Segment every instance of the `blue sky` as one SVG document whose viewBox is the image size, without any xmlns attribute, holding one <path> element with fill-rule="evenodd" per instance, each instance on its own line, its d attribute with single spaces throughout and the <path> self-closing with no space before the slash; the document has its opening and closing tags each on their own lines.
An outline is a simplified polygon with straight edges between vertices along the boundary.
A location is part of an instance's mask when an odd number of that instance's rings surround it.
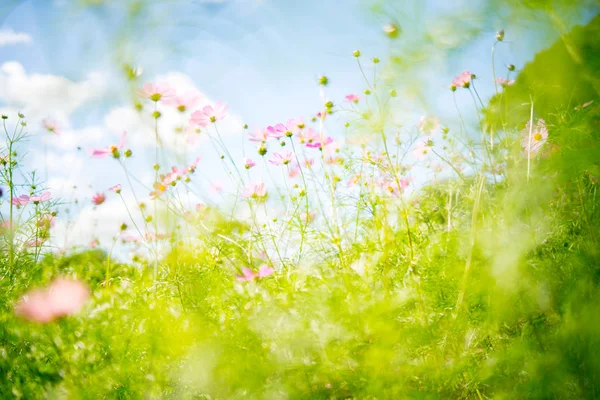
<svg viewBox="0 0 600 400">
<path fill-rule="evenodd" d="M 453 127 L 458 125 L 448 84 L 452 78 L 466 68 L 478 74 L 480 94 L 485 98 L 493 93 L 490 64 L 490 50 L 495 30 L 506 29 L 506 41 L 498 46 L 496 61 L 497 74 L 502 76 L 508 63 L 521 67 L 539 51 L 557 39 L 557 33 L 546 29 L 535 19 L 511 19 L 503 15 L 486 15 L 488 2 L 454 1 L 431 0 L 407 3 L 401 7 L 388 7 L 388 15 L 371 11 L 370 6 L 378 1 L 343 0 L 343 7 L 339 1 L 237 0 L 171 0 L 143 2 L 151 5 L 131 14 L 123 1 L 95 1 L 103 5 L 83 7 L 81 0 L 7 0 L 0 8 L 0 86 L 0 109 L 4 112 L 28 111 L 29 132 L 37 136 L 26 146 L 32 159 L 26 167 L 48 169 L 49 188 L 67 201 L 72 195 L 71 186 L 78 185 L 79 206 L 72 207 L 78 230 L 70 244 L 84 244 L 93 237 L 110 238 L 124 217 L 118 199 L 110 198 L 104 207 L 94 210 L 89 200 L 92 194 L 123 182 L 123 172 L 113 163 L 89 159 L 82 149 L 116 143 L 122 130 L 143 131 L 144 122 L 132 115 L 132 89 L 123 77 L 121 67 L 124 62 L 143 67 L 141 82 L 169 79 L 182 87 L 192 87 L 202 93 L 207 101 L 222 100 L 229 104 L 231 114 L 225 127 L 227 144 L 241 160 L 241 124 L 262 127 L 295 117 L 312 115 L 322 107 L 316 77 L 325 73 L 332 83 L 326 88 L 326 97 L 340 103 L 348 93 L 361 93 L 365 86 L 351 53 L 359 48 L 370 77 L 370 57 L 380 57 L 384 69 L 389 54 L 404 55 L 405 50 L 422 49 L 426 63 L 403 74 L 388 67 L 390 81 L 405 89 L 417 86 L 422 90 L 425 103 L 402 93 L 394 109 L 411 125 L 423 114 L 440 115 L 444 124 Z M 146 141 L 142 132 L 130 132 L 136 155 L 131 171 L 142 179 L 151 179 L 152 141 Z M 211 178 L 227 179 L 222 172 L 215 172 L 220 161 L 206 142 L 185 152 L 186 162 L 200 154 L 203 158 L 201 191 L 206 191 Z M 390 41 L 382 32 L 382 25 L 394 19 L 393 14 L 404 14 L 402 40 Z M 61 138 L 53 137 L 41 128 L 41 118 L 58 119 L 65 131 Z M 473 108 L 472 100 L 465 96 L 458 101 L 461 108 Z M 583 13 L 572 20 L 582 22 L 591 19 L 592 13 Z M 58 231 L 67 232 L 70 228 L 63 221 Z M 450 25 L 451 18 L 458 18 L 462 24 Z M 165 121 L 175 121 L 177 117 L 165 115 Z M 478 32 L 474 37 L 469 34 L 470 27 Z M 429 41 L 421 40 L 426 33 Z"/>
</svg>

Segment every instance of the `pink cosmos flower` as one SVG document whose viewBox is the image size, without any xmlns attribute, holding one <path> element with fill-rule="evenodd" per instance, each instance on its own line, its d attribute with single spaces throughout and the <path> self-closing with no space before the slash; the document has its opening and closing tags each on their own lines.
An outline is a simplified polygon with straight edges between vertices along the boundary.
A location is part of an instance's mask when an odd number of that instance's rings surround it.
<svg viewBox="0 0 600 400">
<path fill-rule="evenodd" d="M 237 279 L 242 282 L 245 281 L 250 281 L 254 280 L 258 278 L 263 278 L 270 275 L 274 273 L 274 269 L 265 264 L 260 267 L 258 272 L 256 273 L 249 268 L 242 268 L 242 275 L 237 275 Z"/>
<path fill-rule="evenodd" d="M 434 143 L 430 140 L 426 140 L 421 142 L 417 145 L 413 151 L 413 154 L 417 160 L 421 160 L 424 159 L 427 154 L 431 151 L 431 147 Z"/>
<path fill-rule="evenodd" d="M 285 126 L 283 124 L 279 123 L 274 126 L 269 126 L 266 128 L 267 134 L 268 137 L 275 138 L 279 138 L 284 137 L 287 130 Z"/>
<path fill-rule="evenodd" d="M 175 90 L 166 83 L 162 82 L 157 84 L 149 83 L 145 83 L 143 88 L 137 89 L 138 94 L 142 97 L 150 99 L 152 101 L 157 102 L 162 100 L 164 101 L 172 99 L 176 94 Z"/>
<path fill-rule="evenodd" d="M 315 141 L 306 144 L 306 147 L 313 148 L 317 148 L 321 150 L 323 150 L 326 145 L 333 143 L 333 139 L 330 137 L 328 137 L 322 140 L 319 138 Z"/>
<path fill-rule="evenodd" d="M 192 113 L 190 121 L 202 127 L 205 127 L 217 121 L 225 118 L 228 107 L 227 105 L 222 105 L 222 101 L 216 101 L 214 109 L 212 106 L 208 105 L 199 110 Z"/>
<path fill-rule="evenodd" d="M 47 230 L 55 226 L 55 222 L 56 218 L 50 214 L 44 214 L 38 218 L 36 225 L 40 228 Z"/>
<path fill-rule="evenodd" d="M 97 205 L 101 205 L 106 200 L 106 196 L 102 193 L 98 193 L 92 197 L 92 201 L 97 207 Z"/>
<path fill-rule="evenodd" d="M 424 135 L 428 136 L 436 133 L 439 129 L 440 124 L 438 118 L 433 116 L 422 116 L 419 120 L 418 125 L 417 123 L 418 128 Z"/>
<path fill-rule="evenodd" d="M 57 135 L 62 133 L 62 131 L 56 121 L 52 120 L 43 120 L 42 123 L 43 127 L 49 132 Z"/>
<path fill-rule="evenodd" d="M 253 142 L 265 142 L 267 141 L 269 137 L 267 129 L 261 130 L 255 127 L 254 132 L 249 132 L 249 140 Z"/>
<path fill-rule="evenodd" d="M 359 173 L 357 173 L 350 177 L 350 178 L 347 182 L 347 186 L 349 187 L 353 187 L 359 184 L 362 178 L 362 175 Z"/>
<path fill-rule="evenodd" d="M 19 316 L 33 322 L 42 323 L 49 323 L 59 318 L 78 313 L 82 308 L 90 295 L 88 288 L 81 282 L 64 278 L 56 278 L 47 289 L 34 289 L 23 296 L 17 304 L 15 308 L 15 313 Z"/>
<path fill-rule="evenodd" d="M 110 188 L 109 189 L 109 190 L 114 192 L 118 194 L 120 194 L 122 189 L 122 185 L 120 184 L 118 184 Z"/>
<path fill-rule="evenodd" d="M 113 157 L 118 158 L 120 155 L 118 150 L 124 149 L 125 142 L 126 132 L 124 131 L 121 136 L 120 141 L 118 145 L 114 145 L 99 149 L 94 149 L 90 150 L 91 156 L 97 158 L 103 158 L 109 155 L 113 155 Z"/>
<path fill-rule="evenodd" d="M 506 87 L 514 84 L 515 82 L 515 80 L 508 80 L 502 77 L 497 77 L 496 80 L 497 83 L 504 87 Z"/>
<path fill-rule="evenodd" d="M 190 109 L 195 107 L 198 103 L 200 99 L 199 95 L 194 92 L 189 92 L 184 95 L 170 97 L 164 100 L 164 104 L 172 105 L 176 107 L 176 109 L 182 113 Z"/>
<path fill-rule="evenodd" d="M 269 162 L 274 165 L 286 165 L 290 163 L 294 157 L 295 156 L 294 152 L 285 150 L 282 151 L 278 153 L 273 153 L 273 157 Z"/>
<path fill-rule="evenodd" d="M 320 139 L 320 135 L 311 128 L 307 129 L 299 132 L 297 136 L 299 140 L 300 144 L 310 144 Z"/>
<path fill-rule="evenodd" d="M 299 165 L 295 162 L 290 166 L 288 173 L 288 177 L 290 178 L 294 178 L 300 175 L 301 172 L 300 169 Z"/>
<path fill-rule="evenodd" d="M 538 119 L 537 124 L 531 128 L 531 121 L 527 121 L 526 128 L 522 132 L 521 145 L 526 154 L 528 154 L 531 156 L 539 152 L 546 142 L 548 137 L 548 131 L 544 119 Z M 530 136 L 530 128 L 531 130 L 531 139 Z"/>
<path fill-rule="evenodd" d="M 93 239 L 93 240 L 89 242 L 88 247 L 93 249 L 99 246 L 99 240 L 96 238 Z"/>
<path fill-rule="evenodd" d="M 32 203 L 37 204 L 41 202 L 47 201 L 51 199 L 51 195 L 50 192 L 44 192 L 38 196 L 34 196 L 22 195 L 18 197 L 13 198 L 13 204 L 16 205 L 25 205 L 31 202 Z"/>
<path fill-rule="evenodd" d="M 250 183 L 242 192 L 241 196 L 244 198 L 265 199 L 267 195 L 266 186 L 264 182 L 260 182 L 258 183 Z"/>
<path fill-rule="evenodd" d="M 358 95 L 354 94 L 350 94 L 345 96 L 347 102 L 358 103 L 360 99 L 360 98 Z"/>
<path fill-rule="evenodd" d="M 387 178 L 379 182 L 380 187 L 388 192 L 392 194 L 397 195 L 403 192 L 409 184 L 409 179 L 399 179 L 399 188 L 398 183 L 395 179 Z"/>
<path fill-rule="evenodd" d="M 466 70 L 463 72 L 458 76 L 453 79 L 451 86 L 452 87 L 456 88 L 457 87 L 469 88 L 471 83 L 472 75 L 468 70 Z"/>
<path fill-rule="evenodd" d="M 246 157 L 245 159 L 244 157 L 244 165 L 245 169 L 249 169 L 255 166 L 257 164 L 250 158 Z"/>
</svg>

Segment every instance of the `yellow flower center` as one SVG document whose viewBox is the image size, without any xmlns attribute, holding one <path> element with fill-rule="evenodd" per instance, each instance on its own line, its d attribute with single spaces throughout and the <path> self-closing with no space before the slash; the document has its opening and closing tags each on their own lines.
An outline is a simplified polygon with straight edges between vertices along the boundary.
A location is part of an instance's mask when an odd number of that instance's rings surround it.
<svg viewBox="0 0 600 400">
<path fill-rule="evenodd" d="M 541 133 L 536 133 L 533 137 L 534 140 L 539 141 L 543 138 L 542 137 Z"/>
</svg>

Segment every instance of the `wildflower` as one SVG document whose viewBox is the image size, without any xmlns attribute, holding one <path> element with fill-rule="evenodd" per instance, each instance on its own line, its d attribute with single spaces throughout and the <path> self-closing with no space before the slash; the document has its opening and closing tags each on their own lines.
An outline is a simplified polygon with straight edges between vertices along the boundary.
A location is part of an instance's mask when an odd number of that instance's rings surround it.
<svg viewBox="0 0 600 400">
<path fill-rule="evenodd" d="M 98 239 L 96 238 L 95 238 L 89 242 L 88 247 L 93 249 L 94 248 L 98 247 L 99 245 L 100 244 Z"/>
<path fill-rule="evenodd" d="M 322 86 L 327 86 L 329 82 L 329 78 L 323 75 L 318 77 L 318 83 Z"/>
<path fill-rule="evenodd" d="M 120 194 L 122 189 L 122 185 L 120 184 L 118 184 L 110 188 L 109 189 L 109 190 L 114 192 L 118 194 Z"/>
<path fill-rule="evenodd" d="M 347 102 L 358 103 L 360 99 L 360 98 L 358 95 L 354 94 L 350 94 L 345 96 Z"/>
<path fill-rule="evenodd" d="M 468 70 L 466 70 L 463 72 L 458 76 L 453 79 L 451 86 L 458 87 L 469 88 L 471 83 L 472 75 Z"/>
<path fill-rule="evenodd" d="M 497 77 L 496 80 L 497 83 L 504 87 L 506 87 L 514 84 L 515 82 L 515 80 L 508 80 L 504 78 L 500 77 Z"/>
<path fill-rule="evenodd" d="M 353 56 L 357 58 L 361 56 L 361 52 L 359 50 L 355 50 L 353 53 Z"/>
<path fill-rule="evenodd" d="M 13 204 L 16 205 L 25 205 L 31 202 L 31 203 L 38 204 L 41 202 L 47 201 L 51 199 L 51 195 L 49 192 L 45 192 L 37 196 L 34 196 L 22 195 L 18 197 L 13 198 Z"/>
<path fill-rule="evenodd" d="M 41 229 L 46 231 L 55 226 L 55 218 L 53 215 L 49 214 L 45 214 L 41 216 L 37 219 L 36 225 Z"/>
<path fill-rule="evenodd" d="M 102 193 L 98 193 L 92 197 L 92 201 L 97 207 L 97 205 L 101 205 L 106 200 L 106 196 Z"/>
<path fill-rule="evenodd" d="M 274 126 L 268 126 L 266 129 L 268 138 L 269 137 L 276 138 L 278 139 L 283 137 L 286 133 L 287 129 L 283 124 L 279 123 Z"/>
<path fill-rule="evenodd" d="M 273 154 L 273 159 L 269 160 L 270 163 L 274 165 L 286 165 L 290 163 L 294 157 L 296 155 L 291 151 L 281 151 L 281 152 Z"/>
<path fill-rule="evenodd" d="M 546 142 L 548 137 L 548 131 L 544 119 L 538 119 L 537 124 L 532 127 L 531 125 L 531 121 L 528 121 L 526 127 L 522 132 L 522 136 L 521 145 L 524 151 L 531 156 L 539 152 L 543 146 Z"/>
<path fill-rule="evenodd" d="M 245 169 L 249 169 L 255 166 L 257 164 L 250 158 L 246 157 L 244 160 L 244 165 Z"/>
<path fill-rule="evenodd" d="M 121 136 L 120 141 L 118 145 L 114 145 L 99 149 L 93 149 L 89 151 L 92 157 L 100 158 L 104 158 L 108 155 L 112 154 L 114 158 L 119 158 L 120 155 L 119 152 L 124 146 L 125 142 L 126 132 L 124 131 Z"/>
<path fill-rule="evenodd" d="M 428 136 L 433 134 L 437 132 L 440 126 L 438 117 L 428 116 L 422 116 L 419 120 L 418 125 L 417 123 L 418 128 L 423 134 Z"/>
<path fill-rule="evenodd" d="M 184 112 L 196 106 L 201 98 L 194 92 L 189 92 L 184 95 L 180 96 L 175 96 L 168 98 L 164 101 L 164 104 L 173 105 L 180 112 Z"/>
<path fill-rule="evenodd" d="M 269 136 L 267 129 L 261 130 L 256 128 L 255 127 L 254 132 L 249 133 L 249 140 L 255 142 L 265 142 L 268 140 Z"/>
<path fill-rule="evenodd" d="M 258 200 L 266 198 L 267 194 L 265 182 L 260 182 L 258 183 L 250 183 L 242 192 L 241 196 L 244 198 L 253 198 Z"/>
<path fill-rule="evenodd" d="M 288 177 L 290 178 L 294 178 L 300 175 L 300 168 L 298 164 L 297 163 L 293 163 L 289 169 L 288 173 Z"/>
<path fill-rule="evenodd" d="M 308 224 L 309 223 L 313 222 L 316 217 L 316 212 L 312 211 L 308 212 L 304 212 L 300 214 L 301 221 L 302 221 Z"/>
<path fill-rule="evenodd" d="M 42 123 L 43 126 L 48 132 L 59 135 L 58 134 L 62 133 L 62 131 L 56 121 L 52 120 L 43 120 Z"/>
<path fill-rule="evenodd" d="M 48 323 L 59 318 L 78 313 L 86 302 L 90 295 L 88 288 L 81 282 L 64 278 L 56 278 L 47 289 L 35 289 L 24 295 L 15 307 L 15 313 L 19 316 L 33 322 L 42 323 Z"/>
<path fill-rule="evenodd" d="M 333 143 L 333 139 L 330 137 L 328 137 L 322 140 L 321 141 L 320 137 L 318 141 L 311 142 L 306 144 L 307 147 L 312 148 L 319 148 L 320 150 L 324 150 L 322 149 L 329 144 Z"/>
<path fill-rule="evenodd" d="M 430 140 L 426 140 L 426 141 L 421 142 L 417 145 L 413 151 L 414 157 L 420 160 L 424 158 L 430 151 L 433 144 L 434 143 Z"/>
<path fill-rule="evenodd" d="M 299 132 L 297 136 L 301 144 L 308 144 L 312 143 L 320 138 L 319 134 L 312 129 L 313 128 L 309 128 L 300 132 Z"/>
<path fill-rule="evenodd" d="M 190 121 L 202 127 L 206 127 L 211 123 L 215 123 L 216 121 L 221 120 L 225 118 L 228 107 L 227 105 L 222 105 L 222 101 L 217 101 L 214 108 L 209 105 L 202 108 L 202 110 L 199 110 L 192 113 Z"/>
<path fill-rule="evenodd" d="M 174 89 L 170 87 L 167 83 L 161 83 L 155 84 L 149 83 L 145 83 L 143 87 L 137 90 L 138 94 L 144 98 L 147 98 L 154 102 L 171 100 L 176 94 Z"/>
<path fill-rule="evenodd" d="M 260 267 L 258 272 L 256 273 L 249 268 L 242 268 L 242 275 L 237 275 L 237 279 L 240 281 L 251 281 L 257 278 L 262 278 L 270 275 L 274 273 L 274 269 L 265 264 Z"/>
<path fill-rule="evenodd" d="M 188 166 L 187 165 L 186 171 L 187 169 L 188 173 L 194 173 L 200 160 L 200 157 L 197 157 L 194 161 L 193 163 Z"/>
</svg>

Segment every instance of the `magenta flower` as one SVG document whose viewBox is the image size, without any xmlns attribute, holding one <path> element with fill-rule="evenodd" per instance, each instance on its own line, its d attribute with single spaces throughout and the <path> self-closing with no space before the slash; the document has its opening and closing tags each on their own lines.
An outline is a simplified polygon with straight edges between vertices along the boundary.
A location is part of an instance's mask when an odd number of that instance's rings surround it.
<svg viewBox="0 0 600 400">
<path fill-rule="evenodd" d="M 354 94 L 350 94 L 345 96 L 347 102 L 358 103 L 360 99 L 360 98 L 358 95 Z"/>
<path fill-rule="evenodd" d="M 217 101 L 214 108 L 209 105 L 202 108 L 202 110 L 199 110 L 192 113 L 190 121 L 202 127 L 205 127 L 217 121 L 225 118 L 228 107 L 227 105 L 222 105 L 222 101 Z"/>
<path fill-rule="evenodd" d="M 425 135 L 429 136 L 435 133 L 439 130 L 440 123 L 438 118 L 433 116 L 422 116 L 419 120 L 417 125 L 419 130 Z"/>
<path fill-rule="evenodd" d="M 515 80 L 508 80 L 504 78 L 500 77 L 498 77 L 497 79 L 496 77 L 496 82 L 502 86 L 505 87 L 512 85 L 515 83 Z"/>
<path fill-rule="evenodd" d="M 257 164 L 250 158 L 246 157 L 245 159 L 244 157 L 244 165 L 245 169 L 249 169 L 255 166 Z"/>
<path fill-rule="evenodd" d="M 110 188 L 109 189 L 109 190 L 114 192 L 118 194 L 120 194 L 122 189 L 122 185 L 120 184 L 118 184 Z"/>
<path fill-rule="evenodd" d="M 29 292 L 21 298 L 15 308 L 15 313 L 19 316 L 33 322 L 42 323 L 47 323 L 59 318 L 78 313 L 84 305 L 90 295 L 89 291 L 85 284 L 78 281 L 62 278 L 56 278 L 47 289 L 35 289 Z"/>
<path fill-rule="evenodd" d="M 126 132 L 124 131 L 121 136 L 120 141 L 118 145 L 114 145 L 99 149 L 90 149 L 90 156 L 97 158 L 103 158 L 111 154 L 114 158 L 118 158 L 120 155 L 119 150 L 123 149 L 125 142 Z"/>
<path fill-rule="evenodd" d="M 102 193 L 98 193 L 92 197 L 92 201 L 97 207 L 97 205 L 101 205 L 106 200 L 106 196 Z"/>
<path fill-rule="evenodd" d="M 454 78 L 451 85 L 454 89 L 453 90 L 457 87 L 469 88 L 471 83 L 472 75 L 468 70 L 466 70 L 463 72 L 458 76 Z"/>
<path fill-rule="evenodd" d="M 176 94 L 175 90 L 168 85 L 168 84 L 163 82 L 163 83 L 154 84 L 152 83 L 145 83 L 143 88 L 137 89 L 138 94 L 142 97 L 150 99 L 152 101 L 157 102 L 161 100 L 166 101 L 172 99 Z"/>
<path fill-rule="evenodd" d="M 43 120 L 42 123 L 43 126 L 48 132 L 59 135 L 58 134 L 62 133 L 62 131 L 56 121 L 52 120 Z"/>
<path fill-rule="evenodd" d="M 200 99 L 197 93 L 189 92 L 184 95 L 180 96 L 175 96 L 165 99 L 164 104 L 172 105 L 175 106 L 178 111 L 183 112 L 195 107 L 198 103 Z"/>
<path fill-rule="evenodd" d="M 296 155 L 291 151 L 287 151 L 285 150 L 278 153 L 273 153 L 273 158 L 268 161 L 272 164 L 277 165 L 286 165 L 290 163 L 294 157 Z"/>
<path fill-rule="evenodd" d="M 250 281 L 254 280 L 258 278 L 263 278 L 273 274 L 274 273 L 274 269 L 265 264 L 260 267 L 258 272 L 256 273 L 249 268 L 242 268 L 242 275 L 237 275 L 237 279 L 242 282 L 245 281 Z"/>
<path fill-rule="evenodd" d="M 249 140 L 255 142 L 265 142 L 267 141 L 269 137 L 267 129 L 261 130 L 255 127 L 254 132 L 249 132 Z"/>
<path fill-rule="evenodd" d="M 314 148 L 318 148 L 322 151 L 326 145 L 333 143 L 333 139 L 330 137 L 328 137 L 322 140 L 319 137 L 318 140 L 311 142 L 307 143 L 305 147 Z"/>
<path fill-rule="evenodd" d="M 258 200 L 266 198 L 267 194 L 265 182 L 260 182 L 258 183 L 250 183 L 242 192 L 241 196 L 244 198 L 253 198 Z"/>
<path fill-rule="evenodd" d="M 285 136 L 287 129 L 283 124 L 279 123 L 274 126 L 269 126 L 266 128 L 267 134 L 268 137 L 275 138 L 279 139 Z"/>
</svg>

